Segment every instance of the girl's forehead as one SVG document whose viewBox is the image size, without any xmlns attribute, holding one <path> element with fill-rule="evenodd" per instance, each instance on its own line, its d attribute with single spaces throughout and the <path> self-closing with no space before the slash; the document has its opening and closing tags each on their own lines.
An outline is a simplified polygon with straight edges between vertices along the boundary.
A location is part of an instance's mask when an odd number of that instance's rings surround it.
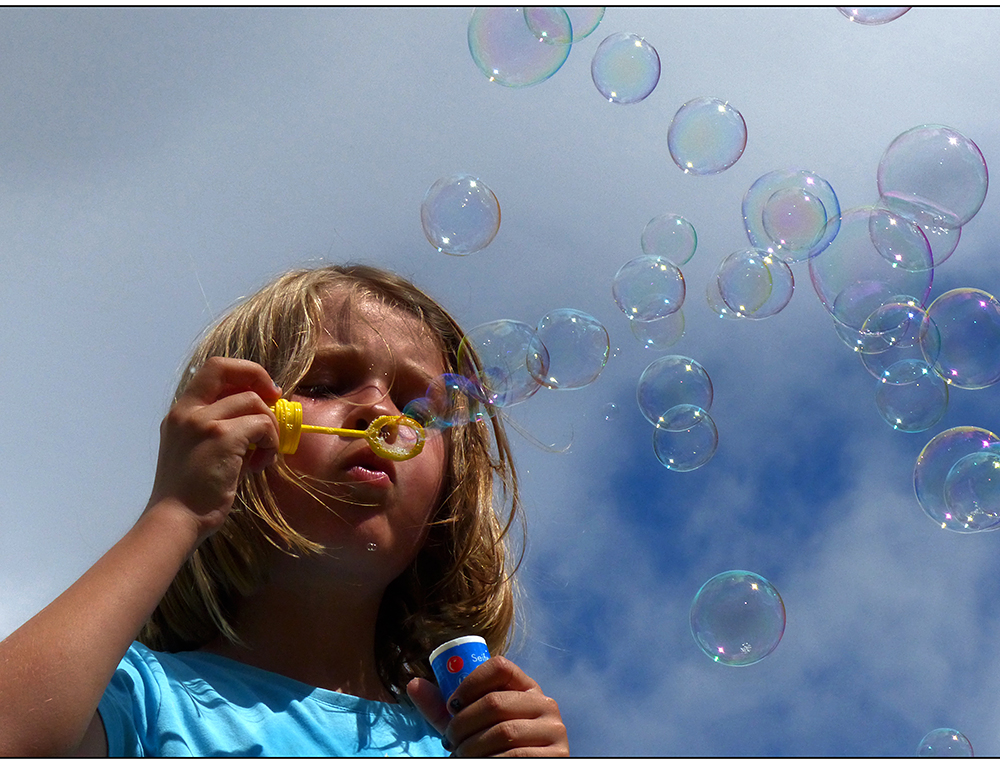
<svg viewBox="0 0 1000 764">
<path fill-rule="evenodd" d="M 371 295 L 358 294 L 346 288 L 332 288 L 322 299 L 323 312 L 322 330 L 318 338 L 318 343 L 355 344 L 375 336 L 380 337 L 380 342 L 423 346 L 440 353 L 440 342 L 428 325 L 415 315 L 405 309 L 390 305 Z"/>
</svg>

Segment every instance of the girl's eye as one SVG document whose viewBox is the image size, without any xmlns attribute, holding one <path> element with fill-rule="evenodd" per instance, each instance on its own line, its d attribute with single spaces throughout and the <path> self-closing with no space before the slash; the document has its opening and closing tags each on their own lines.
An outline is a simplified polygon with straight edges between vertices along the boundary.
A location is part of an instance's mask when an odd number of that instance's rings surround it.
<svg viewBox="0 0 1000 764">
<path fill-rule="evenodd" d="M 338 397 L 344 393 L 340 388 L 342 386 L 331 384 L 302 384 L 297 387 L 295 392 L 299 395 L 310 398 L 321 398 Z"/>
</svg>

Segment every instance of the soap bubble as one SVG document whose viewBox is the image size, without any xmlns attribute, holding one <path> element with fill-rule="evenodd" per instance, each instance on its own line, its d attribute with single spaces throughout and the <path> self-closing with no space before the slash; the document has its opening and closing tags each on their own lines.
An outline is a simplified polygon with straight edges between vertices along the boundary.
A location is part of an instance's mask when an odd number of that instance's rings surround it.
<svg viewBox="0 0 1000 764">
<path fill-rule="evenodd" d="M 638 35 L 626 33 L 616 33 L 607 37 L 599 46 L 592 60 L 591 68 L 592 78 L 599 92 L 611 103 L 632 104 L 644 100 L 656 87 L 660 74 L 660 60 L 655 48 Z"/>
<path fill-rule="evenodd" d="M 571 21 L 565 8 L 559 7 L 524 7 L 522 11 L 525 22 L 532 33 L 538 41 L 554 45 L 567 45 L 573 42 L 573 31 Z"/>
<path fill-rule="evenodd" d="M 911 7 L 837 7 L 838 11 L 851 21 L 864 25 L 881 25 L 897 19 L 906 13 Z"/>
<path fill-rule="evenodd" d="M 768 172 L 756 180 L 744 195 L 742 211 L 749 240 L 753 247 L 765 250 L 787 263 L 799 262 L 815 256 L 824 250 L 838 234 L 840 222 L 840 205 L 834 190 L 826 180 L 809 171 L 793 169 Z"/>
<path fill-rule="evenodd" d="M 708 280 L 706 287 L 706 300 L 709 307 L 716 316 L 725 319 L 739 319 L 744 317 L 729 307 L 726 303 L 721 294 L 717 273 L 714 273 Z"/>
<path fill-rule="evenodd" d="M 403 412 L 433 429 L 443 429 L 482 420 L 486 415 L 480 402 L 484 397 L 483 391 L 464 375 L 447 373 L 436 378 L 429 384 L 424 396 L 408 403 Z"/>
<path fill-rule="evenodd" d="M 690 404 L 706 411 L 710 410 L 714 394 L 712 381 L 702 365 L 689 357 L 677 355 L 670 355 L 659 358 L 648 365 L 641 375 L 637 387 L 637 401 L 640 409 L 647 420 L 652 424 L 657 425 L 663 415 L 673 407 L 683 404 Z"/>
<path fill-rule="evenodd" d="M 947 228 L 917 223 L 927 240 L 931 248 L 931 259 L 935 267 L 946 261 L 956 249 L 961 237 L 961 228 Z"/>
<path fill-rule="evenodd" d="M 931 245 L 920 226 L 882 206 L 877 205 L 872 209 L 869 219 L 869 233 L 877 251 L 890 263 L 906 270 L 920 271 L 930 269 L 935 265 Z"/>
<path fill-rule="evenodd" d="M 533 85 L 548 79 L 559 69 L 568 57 L 571 46 L 567 44 L 551 44 L 531 30 L 522 7 L 479 7 L 474 10 L 468 26 L 468 43 L 471 55 L 478 68 L 493 82 L 509 87 L 521 87 Z M 543 15 L 537 8 L 531 19 L 552 40 L 572 40 L 572 27 L 568 16 L 561 8 L 546 8 Z"/>
<path fill-rule="evenodd" d="M 618 270 L 612 284 L 612 292 L 615 302 L 630 320 L 651 321 L 667 316 L 681 308 L 685 297 L 686 289 L 683 274 L 677 266 L 664 257 L 653 255 L 645 255 L 629 261 Z"/>
<path fill-rule="evenodd" d="M 578 310 L 565 308 L 551 311 L 540 320 L 536 328 L 536 337 L 548 351 L 550 361 L 547 369 L 534 377 L 543 385 L 552 389 L 575 389 L 583 387 L 596 380 L 606 365 L 610 351 L 609 336 L 607 330 L 595 317 Z"/>
<path fill-rule="evenodd" d="M 605 7 L 566 7 L 562 9 L 568 14 L 572 27 L 572 41 L 576 42 L 590 35 L 597 27 L 603 18 L 605 11 Z"/>
<path fill-rule="evenodd" d="M 758 574 L 741 570 L 731 570 L 714 576 L 703 585 L 694 598 L 690 612 L 690 629 L 698 647 L 714 661 L 732 666 L 746 666 L 759 662 L 776 648 L 783 635 L 786 619 L 785 609 L 781 596 L 771 583 Z"/>
<path fill-rule="evenodd" d="M 883 373 L 876 394 L 876 405 L 881 416 L 894 429 L 911 433 L 926 431 L 943 417 L 947 409 L 949 397 L 948 386 L 924 360 L 907 359 L 896 362 Z"/>
<path fill-rule="evenodd" d="M 893 302 L 898 295 L 909 295 L 922 306 L 929 295 L 933 276 L 933 269 L 907 270 L 892 264 L 877 251 L 870 234 L 869 223 L 873 207 L 868 206 L 854 208 L 843 213 L 837 223 L 831 221 L 827 226 L 840 225 L 836 237 L 824 251 L 809 260 L 810 276 L 815 290 L 822 304 L 840 322 L 855 332 L 860 331 L 869 316 L 882 305 Z"/>
<path fill-rule="evenodd" d="M 935 322 L 940 334 L 940 352 L 935 361 L 935 370 L 951 384 L 964 389 L 979 389 L 990 386 L 1000 381 L 1000 303 L 991 295 L 981 290 L 969 288 L 961 288 L 946 292 L 933 301 L 927 309 L 926 320 Z M 926 354 L 930 358 L 929 350 Z"/>
<path fill-rule="evenodd" d="M 697 175 L 707 175 L 720 173 L 735 164 L 742 155 L 746 145 L 747 133 L 745 122 L 740 112 L 727 102 L 716 98 L 700 97 L 685 103 L 676 113 L 668 129 L 668 150 L 676 165 L 686 173 Z"/>
<path fill-rule="evenodd" d="M 486 402 L 501 407 L 515 405 L 534 395 L 542 384 L 537 380 L 546 376 L 549 365 L 549 354 L 543 343 L 538 339 L 534 328 L 522 322 L 509 319 L 503 319 L 479 325 L 467 332 L 459 345 L 458 364 L 464 375 L 471 380 Z"/>
<path fill-rule="evenodd" d="M 969 527 L 978 530 L 994 529 L 1000 524 L 1000 444 L 994 449 L 974 452 L 958 459 L 949 471 L 944 484 L 945 504 L 955 518 L 959 519 Z"/>
<path fill-rule="evenodd" d="M 641 235 L 641 247 L 644 254 L 663 257 L 678 266 L 686 264 L 694 255 L 697 245 L 697 235 L 694 226 L 680 215 L 669 213 L 652 218 L 645 227 Z"/>
<path fill-rule="evenodd" d="M 974 757 L 972 745 L 965 735 L 956 730 L 948 728 L 938 728 L 928 733 L 919 743 L 916 755 L 920 757 Z"/>
<path fill-rule="evenodd" d="M 441 252 L 452 255 L 466 255 L 483 249 L 493 240 L 499 229 L 501 216 L 499 203 L 492 190 L 476 177 L 465 173 L 460 173 L 441 178 L 429 187 L 423 199 L 421 207 L 421 222 L 428 241 Z"/>
<path fill-rule="evenodd" d="M 736 316 L 754 319 L 762 319 L 780 312 L 790 301 L 794 288 L 794 279 L 789 265 L 761 250 L 747 249 L 732 253 L 721 262 L 714 275 L 719 287 L 719 294 L 726 306 L 732 310 Z"/>
<path fill-rule="evenodd" d="M 854 348 L 860 352 L 863 365 L 875 379 L 880 379 L 893 364 L 906 360 L 924 361 L 932 370 L 940 351 L 940 334 L 933 320 L 925 321 L 926 311 L 917 304 L 915 299 L 900 296 L 878 308 L 865 322 L 861 331 L 857 333 L 857 344 Z"/>
<path fill-rule="evenodd" d="M 923 511 L 943 529 L 961 533 L 971 533 L 982 529 L 970 523 L 963 517 L 957 516 L 947 505 L 945 497 L 945 486 L 949 473 L 959 460 L 968 455 L 988 451 L 995 451 L 1000 441 L 994 433 L 981 427 L 961 426 L 943 431 L 931 439 L 925 446 L 916 460 L 913 479 L 916 496 Z"/>
<path fill-rule="evenodd" d="M 684 334 L 685 324 L 683 308 L 665 317 L 651 321 L 631 321 L 630 326 L 633 335 L 645 348 L 664 349 L 677 343 Z"/>
<path fill-rule="evenodd" d="M 878 168 L 878 186 L 881 204 L 921 225 L 956 229 L 966 224 L 980 209 L 987 193 L 988 173 L 985 161 L 977 145 L 956 130 L 942 125 L 924 125 L 912 128 L 896 137 L 884 153 Z"/>
<path fill-rule="evenodd" d="M 718 443 L 718 434 L 716 426 L 710 415 L 700 407 L 688 404 L 682 404 L 671 408 L 661 416 L 656 425 L 653 436 L 653 446 L 655 455 L 662 465 L 673 471 L 684 472 L 695 470 L 709 461 L 715 453 Z"/>
</svg>

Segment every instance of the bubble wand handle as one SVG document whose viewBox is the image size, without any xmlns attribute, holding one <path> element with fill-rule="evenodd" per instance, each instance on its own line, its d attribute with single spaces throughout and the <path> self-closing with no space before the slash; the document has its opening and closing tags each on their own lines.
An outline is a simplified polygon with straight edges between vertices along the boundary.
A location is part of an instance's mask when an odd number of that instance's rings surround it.
<svg viewBox="0 0 1000 764">
<path fill-rule="evenodd" d="M 373 451 L 380 456 L 396 461 L 400 461 L 412 458 L 421 452 L 425 441 L 425 431 L 420 423 L 406 415 L 385 415 L 377 418 L 364 430 L 327 427 L 303 424 L 301 403 L 280 398 L 271 408 L 278 420 L 279 438 L 279 454 L 293 454 L 297 450 L 302 431 L 337 435 L 344 437 L 364 437 Z"/>
</svg>

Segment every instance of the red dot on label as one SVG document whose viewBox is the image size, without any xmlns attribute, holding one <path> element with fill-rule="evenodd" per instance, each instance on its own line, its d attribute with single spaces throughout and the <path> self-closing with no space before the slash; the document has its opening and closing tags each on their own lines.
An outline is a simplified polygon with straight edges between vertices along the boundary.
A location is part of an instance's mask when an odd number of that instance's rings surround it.
<svg viewBox="0 0 1000 764">
<path fill-rule="evenodd" d="M 447 670 L 451 673 L 457 673 L 463 669 L 464 662 L 461 656 L 456 655 L 449 658 L 446 664 Z"/>
</svg>

